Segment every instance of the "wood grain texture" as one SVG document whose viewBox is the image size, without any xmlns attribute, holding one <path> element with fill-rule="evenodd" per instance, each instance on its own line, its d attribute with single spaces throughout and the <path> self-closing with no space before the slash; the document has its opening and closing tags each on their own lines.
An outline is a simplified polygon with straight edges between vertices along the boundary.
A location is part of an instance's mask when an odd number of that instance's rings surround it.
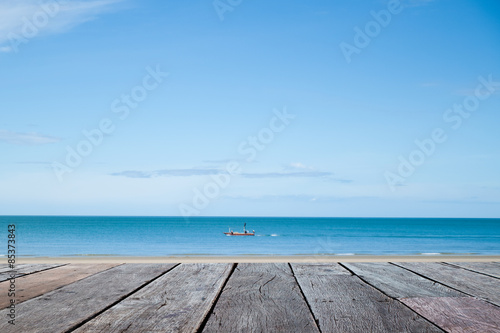
<svg viewBox="0 0 500 333">
<path fill-rule="evenodd" d="M 15 265 L 15 269 L 16 273 L 15 276 L 16 278 L 22 276 L 49 269 L 59 267 L 66 264 L 21 264 L 19 265 Z M 7 267 L 3 267 L 5 268 L 0 269 L 0 282 L 5 281 L 11 278 L 11 274 L 9 273 L 13 270 Z"/>
<path fill-rule="evenodd" d="M 351 269 L 354 273 L 373 286 L 382 291 L 386 294 L 394 298 L 413 297 L 456 297 L 465 296 L 464 294 L 419 276 L 409 271 L 397 266 L 387 263 L 343 263 L 343 265 Z"/>
<path fill-rule="evenodd" d="M 396 300 L 386 296 L 377 290 L 362 281 L 356 276 L 337 274 L 323 274 L 320 267 L 319 275 L 314 272 L 319 268 L 314 266 L 291 264 L 294 272 L 315 317 L 318 321 L 322 333 L 338 332 L 353 333 L 364 332 L 382 333 L 395 332 L 444 332 Z"/>
<path fill-rule="evenodd" d="M 118 265 L 119 264 L 71 264 L 23 276 L 16 278 L 15 284 L 16 294 L 16 303 L 18 304 L 32 298 L 36 297 L 94 274 Z M 5 281 L 0 283 L 0 295 L 6 295 L 10 285 L 10 281 Z M 10 305 L 10 299 L 3 296 L 0 300 L 0 309 L 4 309 Z"/>
<path fill-rule="evenodd" d="M 500 308 L 480 300 L 470 297 L 437 297 L 433 298 L 416 298 L 402 299 L 403 302 L 415 311 L 449 332 L 456 333 L 487 333 L 500 332 Z"/>
<path fill-rule="evenodd" d="M 239 264 L 228 281 L 205 326 L 203 332 L 222 332 L 226 333 L 237 332 L 292 332 L 296 333 L 307 332 L 319 332 L 313 317 L 302 295 L 288 264 L 280 263 L 278 264 Z"/>
<path fill-rule="evenodd" d="M 295 275 L 325 275 L 329 276 L 334 275 L 345 275 L 352 276 L 351 272 L 346 269 L 337 263 L 309 263 L 305 264 L 292 264 L 293 270 Z"/>
<path fill-rule="evenodd" d="M 500 281 L 496 278 L 480 274 L 467 270 L 438 263 L 427 263 L 409 262 L 407 263 L 396 263 L 400 266 L 423 275 L 438 282 L 459 290 L 470 295 L 484 299 L 500 306 Z"/>
<path fill-rule="evenodd" d="M 85 324 L 74 332 L 78 333 L 101 332 L 105 333 L 122 332 L 196 332 L 200 326 L 232 270 L 232 264 L 182 264 L 124 300 L 109 309 L 105 312 Z"/>
<path fill-rule="evenodd" d="M 49 268 L 53 266 L 58 266 L 63 265 L 65 264 L 15 264 L 14 266 L 16 271 L 29 273 L 32 271 L 38 271 L 40 270 Z M 8 264 L 3 264 L 0 268 L 0 274 L 2 273 L 9 272 L 12 270 L 9 266 Z"/>
<path fill-rule="evenodd" d="M 175 264 L 124 264 L 96 274 L 33 299 L 23 302 L 16 307 L 16 323 L 14 327 L 5 320 L 0 321 L 0 332 L 25 333 L 51 333 L 64 332 L 92 317 L 101 311 L 117 302 L 138 288 L 146 284 L 172 268 Z M 8 309 L 0 310 L 0 318 L 6 318 Z"/>
<path fill-rule="evenodd" d="M 457 266 L 471 270 L 477 272 L 489 275 L 498 278 L 500 278 L 500 266 L 498 263 L 490 262 L 454 262 L 452 263 L 446 263 L 449 265 L 453 266 Z"/>
</svg>

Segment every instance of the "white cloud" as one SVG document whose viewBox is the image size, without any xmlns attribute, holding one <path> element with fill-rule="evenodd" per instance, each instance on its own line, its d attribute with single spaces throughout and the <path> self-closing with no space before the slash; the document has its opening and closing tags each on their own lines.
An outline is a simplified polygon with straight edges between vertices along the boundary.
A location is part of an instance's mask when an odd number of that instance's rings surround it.
<svg viewBox="0 0 500 333">
<path fill-rule="evenodd" d="M 313 168 L 311 167 L 309 167 L 299 162 L 294 162 L 296 163 L 291 163 L 286 167 L 289 169 L 298 169 L 305 170 L 303 169 L 309 170 L 313 170 Z"/>
<path fill-rule="evenodd" d="M 5 130 L 0 130 L 0 141 L 12 144 L 23 145 L 39 145 L 58 142 L 61 140 L 54 137 L 43 135 L 36 133 L 21 133 L 13 132 Z"/>
<path fill-rule="evenodd" d="M 329 177 L 334 175 L 330 172 L 312 171 L 306 170 L 308 171 L 286 172 L 275 172 L 253 173 L 241 173 L 241 176 L 248 178 L 280 178 L 301 177 L 311 178 L 322 177 Z"/>
<path fill-rule="evenodd" d="M 41 35 L 62 33 L 70 29 L 75 26 L 96 18 L 100 14 L 111 9 L 111 5 L 124 1 L 122 0 L 92 0 L 88 1 L 76 0 L 51 0 L 47 1 L 33 0 L 18 0 L 14 1 L 6 0 L 0 0 L 0 52 L 11 52 L 17 50 L 17 45 L 21 40 L 25 43 L 32 38 L 35 38 Z"/>
</svg>

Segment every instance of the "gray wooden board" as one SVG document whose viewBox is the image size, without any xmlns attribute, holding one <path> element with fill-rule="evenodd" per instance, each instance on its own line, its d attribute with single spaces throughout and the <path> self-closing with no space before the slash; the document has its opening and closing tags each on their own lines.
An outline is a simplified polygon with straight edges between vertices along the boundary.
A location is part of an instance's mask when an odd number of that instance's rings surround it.
<svg viewBox="0 0 500 333">
<path fill-rule="evenodd" d="M 397 298 L 408 297 L 452 297 L 465 296 L 464 294 L 419 276 L 400 267 L 387 263 L 342 263 L 362 279 L 391 297 Z"/>
<path fill-rule="evenodd" d="M 273 264 L 239 264 L 229 279 L 202 332 L 222 332 L 226 333 L 237 332 L 319 332 L 313 317 L 304 299 L 288 264 L 284 263 L 277 263 Z"/>
<path fill-rule="evenodd" d="M 205 318 L 231 271 L 233 264 L 182 264 L 145 287 L 122 301 L 74 331 L 75 333 L 92 332 L 99 332 L 108 333 L 129 331 L 134 332 L 196 332 Z"/>
<path fill-rule="evenodd" d="M 302 275 L 329 275 L 327 276 L 334 275 L 347 275 L 352 276 L 351 272 L 346 269 L 337 263 L 308 263 L 306 264 L 301 264 L 293 265 L 293 270 L 295 275 L 299 274 Z"/>
<path fill-rule="evenodd" d="M 25 275 L 41 271 L 65 265 L 66 264 L 21 264 L 14 266 L 14 271 L 16 271 L 15 277 L 19 277 Z M 7 267 L 0 270 L 0 282 L 5 281 L 11 278 L 11 271 L 13 270 Z"/>
<path fill-rule="evenodd" d="M 374 333 L 397 332 L 444 332 L 396 300 L 386 296 L 374 288 L 360 280 L 357 276 L 337 274 L 323 274 L 324 268 L 303 264 L 291 264 L 298 282 L 302 289 L 322 332 L 343 332 L 347 333 L 370 332 Z M 319 273 L 315 274 L 318 269 Z"/>
<path fill-rule="evenodd" d="M 489 262 L 451 262 L 453 263 L 448 263 L 446 264 L 454 266 L 453 265 L 461 267 L 477 272 L 500 278 L 500 267 L 497 263 Z"/>
<path fill-rule="evenodd" d="M 468 333 L 475 332 L 479 333 L 500 332 L 500 308 L 480 300 L 470 297 L 436 297 L 432 298 L 417 298 L 401 299 L 405 304 L 415 311 L 449 332 L 460 333 Z"/>
<path fill-rule="evenodd" d="M 20 304 L 16 308 L 16 317 L 15 326 L 10 325 L 6 320 L 0 321 L 0 332 L 25 333 L 35 332 L 40 333 L 53 333 L 64 332 L 92 317 L 158 276 L 172 268 L 175 264 L 124 264 L 96 274 Z M 0 310 L 0 318 L 7 318 L 8 309 Z"/>
<path fill-rule="evenodd" d="M 19 270 L 26 269 L 30 267 L 43 266 L 45 266 L 45 264 L 14 264 L 15 270 Z M 10 272 L 12 270 L 9 265 L 10 264 L 4 264 L 4 265 L 0 267 L 0 273 Z"/>
<path fill-rule="evenodd" d="M 35 271 L 38 271 L 49 268 L 64 265 L 64 263 L 62 264 L 14 264 L 14 270 L 21 272 L 28 273 Z M 0 269 L 0 274 L 12 271 L 12 270 L 8 264 L 4 264 Z"/>
<path fill-rule="evenodd" d="M 119 264 L 69 264 L 66 265 L 26 275 L 16 278 L 15 283 L 15 299 L 18 304 L 41 295 L 89 276 L 113 267 Z M 7 281 L 0 282 L 0 295 L 7 295 L 11 285 L 11 281 Z M 10 299 L 7 297 L 0 297 L 0 309 L 10 306 Z"/>
<path fill-rule="evenodd" d="M 430 263 L 407 262 L 403 263 L 397 263 L 398 266 L 404 267 L 445 285 L 449 286 L 470 295 L 482 298 L 500 306 L 500 283 L 499 279 L 460 268 L 438 263 Z"/>
</svg>

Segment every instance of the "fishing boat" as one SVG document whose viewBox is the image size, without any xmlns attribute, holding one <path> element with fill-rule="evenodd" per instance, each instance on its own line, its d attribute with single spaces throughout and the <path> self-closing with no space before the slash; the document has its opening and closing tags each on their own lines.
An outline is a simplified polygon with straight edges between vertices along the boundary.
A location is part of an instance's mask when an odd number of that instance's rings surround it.
<svg viewBox="0 0 500 333">
<path fill-rule="evenodd" d="M 229 227 L 229 232 L 224 232 L 225 235 L 230 236 L 255 236 L 255 231 L 253 230 L 250 232 L 246 230 L 246 222 L 244 225 L 244 229 L 243 233 L 239 232 L 236 232 L 232 231 Z"/>
</svg>

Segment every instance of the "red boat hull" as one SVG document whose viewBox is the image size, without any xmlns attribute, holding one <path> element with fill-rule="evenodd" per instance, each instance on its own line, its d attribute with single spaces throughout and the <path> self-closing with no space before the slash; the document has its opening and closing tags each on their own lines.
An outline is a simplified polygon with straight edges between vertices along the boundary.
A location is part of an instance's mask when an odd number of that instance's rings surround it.
<svg viewBox="0 0 500 333">
<path fill-rule="evenodd" d="M 225 235 L 232 236 L 253 236 L 256 234 L 254 233 L 247 233 L 231 232 L 224 232 Z"/>
</svg>

